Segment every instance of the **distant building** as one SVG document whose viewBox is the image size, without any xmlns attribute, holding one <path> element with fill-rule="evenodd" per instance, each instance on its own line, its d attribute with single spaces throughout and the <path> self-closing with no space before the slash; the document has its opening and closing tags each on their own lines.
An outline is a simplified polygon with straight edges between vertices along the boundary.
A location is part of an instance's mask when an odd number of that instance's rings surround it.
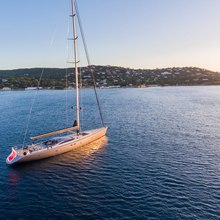
<svg viewBox="0 0 220 220">
<path fill-rule="evenodd" d="M 167 72 L 162 72 L 161 75 L 171 75 L 173 73 Z"/>
<path fill-rule="evenodd" d="M 138 85 L 137 88 L 145 88 L 147 86 L 144 84 L 140 84 L 142 85 Z"/>
<path fill-rule="evenodd" d="M 25 88 L 25 90 L 33 90 L 42 89 L 42 87 L 29 87 Z"/>
<path fill-rule="evenodd" d="M 7 87 L 4 87 L 3 86 L 2 91 L 11 91 L 11 88 Z"/>
</svg>

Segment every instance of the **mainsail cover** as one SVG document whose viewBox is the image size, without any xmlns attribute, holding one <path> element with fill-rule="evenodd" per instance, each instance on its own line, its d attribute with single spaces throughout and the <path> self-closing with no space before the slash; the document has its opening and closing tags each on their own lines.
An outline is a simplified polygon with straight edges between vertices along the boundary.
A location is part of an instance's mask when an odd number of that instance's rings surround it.
<svg viewBox="0 0 220 220">
<path fill-rule="evenodd" d="M 30 138 L 33 140 L 40 139 L 45 137 L 52 136 L 58 134 L 64 133 L 75 130 L 78 130 L 79 128 L 78 126 L 74 126 L 74 127 L 67 128 L 51 132 L 44 134 L 43 134 L 36 136 Z"/>
</svg>

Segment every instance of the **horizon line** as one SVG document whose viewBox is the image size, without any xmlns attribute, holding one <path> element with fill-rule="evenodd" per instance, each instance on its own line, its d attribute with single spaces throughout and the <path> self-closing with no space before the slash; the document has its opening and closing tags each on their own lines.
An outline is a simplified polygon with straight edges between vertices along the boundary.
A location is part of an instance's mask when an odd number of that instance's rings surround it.
<svg viewBox="0 0 220 220">
<path fill-rule="evenodd" d="M 96 66 L 111 67 L 115 67 L 128 69 L 139 70 L 151 70 L 162 69 L 185 68 L 196 68 L 220 73 L 220 71 L 208 69 L 206 68 L 195 66 L 179 66 L 167 67 L 163 67 L 147 68 L 136 68 L 121 66 L 105 64 L 106 65 L 97 64 L 93 64 L 89 66 Z M 0 71 L 8 71 L 19 70 L 26 69 L 24 70 L 31 69 L 64 69 L 75 68 L 73 67 L 17 67 L 19 68 L 4 69 L 0 69 Z M 79 67 L 80 68 L 84 68 L 88 67 L 88 65 L 87 65 Z"/>
</svg>

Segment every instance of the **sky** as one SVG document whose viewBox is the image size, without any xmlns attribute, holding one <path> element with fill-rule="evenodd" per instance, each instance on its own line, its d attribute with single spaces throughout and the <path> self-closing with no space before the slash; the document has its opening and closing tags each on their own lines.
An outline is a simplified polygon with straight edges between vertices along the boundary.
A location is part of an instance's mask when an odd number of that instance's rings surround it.
<svg viewBox="0 0 220 220">
<path fill-rule="evenodd" d="M 91 63 L 95 65 L 106 65 L 119 66 L 138 69 L 151 69 L 158 68 L 191 66 L 203 68 L 215 71 L 220 71 L 220 0 L 78 0 L 77 2 L 90 56 Z M 0 69 L 10 69 L 40 67 L 67 67 L 67 61 L 71 61 L 70 51 L 71 43 L 67 40 L 71 33 L 69 30 L 70 24 L 69 14 L 71 13 L 70 0 L 0 0 Z M 82 66 L 86 65 L 85 58 L 82 48 L 82 44 L 79 40 L 79 58 Z"/>
</svg>

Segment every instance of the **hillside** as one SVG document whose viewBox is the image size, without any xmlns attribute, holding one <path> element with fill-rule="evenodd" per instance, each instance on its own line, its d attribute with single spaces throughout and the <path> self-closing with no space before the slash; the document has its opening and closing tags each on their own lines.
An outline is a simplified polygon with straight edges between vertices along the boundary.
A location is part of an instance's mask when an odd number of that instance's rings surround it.
<svg viewBox="0 0 220 220">
<path fill-rule="evenodd" d="M 98 87 L 107 86 L 133 87 L 153 85 L 163 86 L 176 85 L 220 85 L 220 73 L 194 67 L 173 68 L 153 69 L 134 69 L 111 66 L 91 66 L 94 73 Z M 14 89 L 23 89 L 27 87 L 37 87 L 40 77 L 43 70 L 42 78 L 40 84 L 41 87 L 46 88 L 55 88 L 60 89 L 74 85 L 73 69 L 51 68 L 33 68 L 31 69 L 1 70 L 0 71 L 0 89 L 7 87 Z M 82 78 L 82 84 L 84 87 L 88 87 L 92 86 L 92 79 L 87 67 L 81 68 Z"/>
</svg>

